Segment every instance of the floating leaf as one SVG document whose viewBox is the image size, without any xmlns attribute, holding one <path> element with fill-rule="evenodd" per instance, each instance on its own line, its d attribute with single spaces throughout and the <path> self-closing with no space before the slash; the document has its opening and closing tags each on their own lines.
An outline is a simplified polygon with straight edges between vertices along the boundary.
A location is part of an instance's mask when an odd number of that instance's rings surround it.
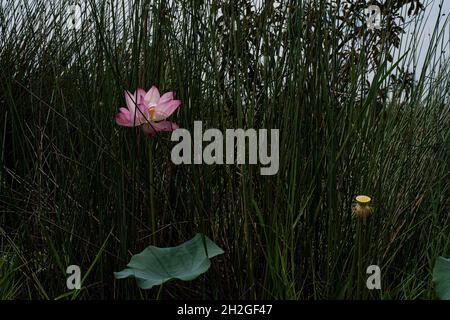
<svg viewBox="0 0 450 320">
<path fill-rule="evenodd" d="M 117 279 L 121 279 L 129 277 L 135 277 L 139 287 L 143 289 L 149 289 L 156 285 L 159 285 L 173 279 L 178 279 L 186 281 L 192 280 L 208 270 L 210 266 L 210 259 L 225 252 L 207 237 L 201 234 L 196 234 L 194 238 L 176 247 L 161 248 L 153 246 L 149 246 L 140 253 L 133 256 L 125 269 L 119 272 L 113 273 Z"/>
<path fill-rule="evenodd" d="M 433 272 L 433 281 L 435 284 L 435 289 L 440 299 L 445 300 L 450 300 L 450 260 L 443 257 L 437 257 Z"/>
</svg>

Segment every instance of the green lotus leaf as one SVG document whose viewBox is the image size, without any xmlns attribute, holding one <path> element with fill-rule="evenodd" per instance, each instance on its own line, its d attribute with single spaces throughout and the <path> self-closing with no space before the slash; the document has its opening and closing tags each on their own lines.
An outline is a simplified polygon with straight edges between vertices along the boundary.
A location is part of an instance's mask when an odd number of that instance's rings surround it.
<svg viewBox="0 0 450 320">
<path fill-rule="evenodd" d="M 437 294 L 440 299 L 445 300 L 450 300 L 450 260 L 443 257 L 437 257 L 433 272 L 433 281 L 435 284 L 435 289 Z"/>
<path fill-rule="evenodd" d="M 207 237 L 201 234 L 196 234 L 194 238 L 178 246 L 174 247 L 161 248 L 153 246 L 149 246 L 140 253 L 132 256 L 126 268 L 119 272 L 113 273 L 117 279 L 121 279 L 131 277 L 135 277 L 139 287 L 143 289 L 149 289 L 173 279 L 177 279 L 185 281 L 193 280 L 208 270 L 210 266 L 210 259 L 225 252 Z"/>
</svg>

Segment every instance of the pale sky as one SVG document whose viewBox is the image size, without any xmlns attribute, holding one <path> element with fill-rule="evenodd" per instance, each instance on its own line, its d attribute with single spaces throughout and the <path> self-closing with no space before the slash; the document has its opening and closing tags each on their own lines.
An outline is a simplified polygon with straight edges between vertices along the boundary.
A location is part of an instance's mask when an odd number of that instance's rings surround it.
<svg viewBox="0 0 450 320">
<path fill-rule="evenodd" d="M 430 41 L 440 13 L 441 15 L 441 20 L 439 26 L 440 30 L 446 22 L 446 27 L 444 30 L 445 34 L 443 36 L 439 46 L 439 51 L 443 52 L 444 59 L 449 61 L 450 55 L 450 24 L 449 20 L 450 8 L 450 0 L 438 0 L 432 1 L 428 0 L 424 1 L 426 7 L 424 15 L 423 28 L 417 27 L 419 29 L 424 29 L 419 33 L 415 31 L 416 42 L 420 44 L 423 47 L 418 46 L 417 59 L 417 71 L 421 70 L 422 66 L 424 62 Z M 402 53 L 410 47 L 414 40 L 414 24 L 411 24 L 407 30 L 408 33 L 405 39 L 400 52 Z M 442 9 L 439 13 L 439 4 L 442 4 Z M 404 16 L 407 17 L 406 11 Z"/>
<path fill-rule="evenodd" d="M 441 17 L 441 26 L 446 22 L 445 34 L 441 43 L 442 47 L 438 50 L 442 52 L 444 60 L 449 60 L 450 56 L 450 46 L 449 42 L 450 36 L 450 24 L 449 20 L 450 8 L 450 0 L 422 0 L 426 8 L 424 15 L 423 25 L 415 27 L 422 32 L 414 32 L 415 25 L 413 23 L 409 25 L 407 34 L 402 37 L 402 42 L 401 49 L 393 52 L 395 58 L 400 56 L 415 43 L 417 47 L 416 58 L 416 71 L 420 72 L 424 61 L 432 33 L 439 14 L 439 4 L 442 4 Z M 262 6 L 264 0 L 253 0 L 254 6 L 259 10 Z M 403 15 L 408 22 L 410 19 L 407 15 L 408 6 L 405 5 Z M 0 4 L 3 5 L 10 1 L 4 0 L 0 0 Z M 275 5 L 278 6 L 279 4 L 277 0 Z M 347 2 L 351 2 L 355 0 L 347 0 Z M 366 0 L 367 4 L 372 1 Z M 334 2 L 337 0 L 328 0 Z M 341 0 L 342 4 L 345 0 Z M 80 3 L 84 3 L 84 1 L 80 1 Z M 412 71 L 412 66 L 409 71 Z M 47 2 L 51 3 L 52 1 Z"/>
</svg>

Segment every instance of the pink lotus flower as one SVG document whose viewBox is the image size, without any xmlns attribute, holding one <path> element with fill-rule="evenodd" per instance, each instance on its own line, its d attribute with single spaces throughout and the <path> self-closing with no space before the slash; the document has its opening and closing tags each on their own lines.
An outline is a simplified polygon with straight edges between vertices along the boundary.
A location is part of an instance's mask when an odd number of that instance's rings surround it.
<svg viewBox="0 0 450 320">
<path fill-rule="evenodd" d="M 166 120 L 181 104 L 181 100 L 174 100 L 175 94 L 174 92 L 168 92 L 160 96 L 158 89 L 153 85 L 148 92 L 140 88 L 133 94 L 128 91 L 125 91 L 125 99 L 127 108 L 122 107 L 116 115 L 115 118 L 117 124 L 122 126 L 129 127 L 141 126 L 144 132 L 153 138 L 158 133 L 162 131 L 172 131 L 180 127 L 176 124 Z"/>
</svg>

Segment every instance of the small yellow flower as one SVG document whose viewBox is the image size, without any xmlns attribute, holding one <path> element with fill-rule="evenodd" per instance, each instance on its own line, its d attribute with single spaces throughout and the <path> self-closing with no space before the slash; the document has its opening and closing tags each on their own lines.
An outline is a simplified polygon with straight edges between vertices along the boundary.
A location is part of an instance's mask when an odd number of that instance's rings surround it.
<svg viewBox="0 0 450 320">
<path fill-rule="evenodd" d="M 371 216 L 373 212 L 373 208 L 370 204 L 372 199 L 368 196 L 364 195 L 360 195 L 356 197 L 355 201 L 357 202 L 352 205 L 352 211 L 353 215 L 360 219 L 364 221 L 369 217 Z"/>
</svg>

